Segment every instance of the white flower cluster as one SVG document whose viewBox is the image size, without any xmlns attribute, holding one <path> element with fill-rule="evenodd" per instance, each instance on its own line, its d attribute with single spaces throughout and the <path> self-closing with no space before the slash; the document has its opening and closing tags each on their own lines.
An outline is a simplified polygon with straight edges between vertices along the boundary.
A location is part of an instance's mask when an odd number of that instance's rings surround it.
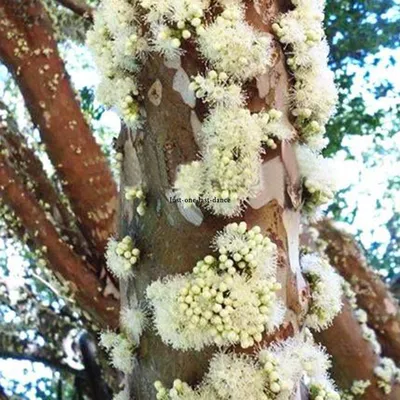
<svg viewBox="0 0 400 400">
<path fill-rule="evenodd" d="M 140 338 L 147 324 L 147 319 L 146 314 L 141 308 L 137 307 L 126 307 L 122 309 L 120 317 L 121 330 L 123 331 L 130 340 L 139 345 Z"/>
<path fill-rule="evenodd" d="M 335 173 L 336 169 L 336 161 L 333 159 L 323 157 L 305 145 L 296 145 L 295 150 L 300 173 L 306 190 L 306 193 L 304 197 L 304 210 L 309 213 L 310 213 L 318 207 L 330 201 L 333 197 L 338 188 L 337 177 Z"/>
<path fill-rule="evenodd" d="M 352 385 L 349 390 L 341 392 L 340 394 L 341 396 L 341 400 L 354 400 L 361 397 L 366 392 L 367 388 L 371 385 L 371 381 L 369 380 L 356 380 L 354 381 L 353 381 Z"/>
<path fill-rule="evenodd" d="M 207 22 L 204 15 L 211 5 L 209 0 L 140 0 L 133 2 L 126 0 L 105 0 L 96 14 L 94 28 L 88 35 L 88 42 L 95 54 L 96 61 L 103 75 L 98 92 L 104 104 L 116 107 L 128 126 L 136 129 L 141 122 L 138 98 L 139 92 L 135 76 L 146 53 L 152 51 L 163 54 L 168 59 L 182 54 L 182 41 L 192 38 L 200 53 L 212 68 L 205 76 L 197 75 L 190 86 L 197 96 L 213 107 L 202 129 L 202 160 L 180 169 L 175 185 L 177 194 L 192 201 L 183 204 L 190 204 L 202 197 L 213 213 L 228 216 L 239 215 L 246 200 L 255 193 L 259 178 L 261 160 L 260 155 L 264 147 L 276 148 L 276 141 L 292 138 L 293 132 L 278 122 L 279 114 L 273 110 L 253 115 L 244 107 L 244 98 L 241 84 L 266 72 L 271 58 L 271 37 L 246 23 L 244 6 L 239 1 L 219 1 L 221 11 L 217 17 Z M 139 9 L 145 11 L 144 20 L 148 27 L 142 29 L 139 22 Z"/>
<path fill-rule="evenodd" d="M 201 349 L 205 346 L 213 344 L 224 346 L 238 343 L 244 348 L 250 347 L 261 341 L 263 332 L 271 332 L 282 322 L 284 311 L 282 303 L 277 299 L 276 292 L 280 287 L 275 278 L 276 270 L 276 245 L 262 235 L 259 226 L 248 230 L 245 222 L 228 224 L 215 238 L 214 245 L 219 254 L 217 258 L 209 254 L 195 265 L 192 272 L 185 275 L 170 276 L 161 281 L 153 282 L 147 290 L 147 295 L 153 307 L 155 325 L 163 341 L 177 349 Z"/>
<path fill-rule="evenodd" d="M 96 63 L 101 73 L 101 81 L 97 91 L 100 101 L 109 107 L 115 106 L 120 115 L 124 120 L 127 126 L 136 129 L 140 123 L 138 101 L 137 103 L 138 89 L 135 74 L 139 71 L 142 61 L 148 51 L 148 41 L 137 21 L 139 17 L 137 9 L 130 0 L 104 0 L 95 14 L 93 29 L 87 33 L 87 43 L 94 55 Z"/>
<path fill-rule="evenodd" d="M 309 283 L 311 291 L 311 305 L 305 322 L 307 326 L 317 331 L 325 329 L 331 324 L 335 316 L 341 311 L 342 305 L 342 283 L 343 279 L 338 275 L 328 261 L 316 254 L 308 254 L 301 257 L 301 267 L 304 275 Z"/>
<path fill-rule="evenodd" d="M 111 359 L 111 363 L 113 367 L 127 374 L 131 372 L 134 367 L 135 360 L 134 351 L 137 346 L 137 343 L 131 340 L 124 334 L 118 334 L 114 332 L 109 331 L 105 331 L 100 334 L 100 344 L 109 354 Z"/>
<path fill-rule="evenodd" d="M 198 40 L 199 51 L 208 62 L 219 72 L 224 72 L 233 78 L 240 81 L 245 81 L 256 77 L 265 73 L 270 62 L 271 48 L 271 38 L 264 33 L 257 31 L 246 22 L 244 16 L 244 7 L 236 2 L 226 6 L 222 13 L 213 22 L 208 25 L 199 33 Z"/>
<path fill-rule="evenodd" d="M 139 204 L 136 208 L 136 212 L 141 216 L 145 215 L 146 204 L 145 195 L 142 188 L 140 186 L 137 186 L 133 187 L 126 187 L 125 190 L 125 199 L 129 201 L 134 200 L 139 200 Z"/>
<path fill-rule="evenodd" d="M 337 100 L 337 92 L 334 82 L 334 76 L 328 65 L 328 59 L 329 47 L 325 38 L 323 26 L 325 0 L 294 0 L 295 8 L 279 16 L 278 20 L 273 24 L 273 28 L 281 43 L 285 45 L 288 57 L 287 62 L 293 73 L 296 81 L 291 95 L 292 111 L 296 118 L 297 124 L 301 131 L 302 138 L 311 145 L 315 143 L 314 137 L 322 136 L 325 132 L 325 125 L 334 111 Z"/>
<path fill-rule="evenodd" d="M 260 156 L 263 151 L 263 144 L 272 148 L 276 147 L 275 140 L 289 139 L 292 132 L 280 124 L 281 113 L 275 109 L 252 115 L 247 108 L 237 107 L 226 108 L 218 105 L 206 119 L 202 126 L 201 135 L 202 161 L 193 161 L 190 165 L 182 165 L 178 172 L 174 187 L 177 196 L 183 199 L 199 200 L 201 198 L 205 199 L 205 205 L 215 214 L 230 217 L 240 214 L 244 204 L 250 196 L 256 194 L 260 176 L 261 160 Z M 188 206 L 194 203 L 183 203 Z"/>
<path fill-rule="evenodd" d="M 121 333 L 118 334 L 109 330 L 104 331 L 100 333 L 100 345 L 109 353 L 111 360 L 111 365 L 115 368 L 126 374 L 131 373 L 135 365 L 135 349 L 139 346 L 140 338 L 146 325 L 146 315 L 144 311 L 138 307 L 126 307 L 121 311 L 120 320 L 120 327 Z M 122 400 L 127 393 L 125 389 L 118 394 Z"/>
<path fill-rule="evenodd" d="M 353 310 L 356 318 L 360 325 L 361 329 L 363 338 L 370 343 L 376 355 L 380 355 L 382 350 L 379 342 L 376 335 L 375 331 L 367 325 L 368 320 L 368 316 L 364 309 L 359 308 L 357 303 L 356 296 L 355 292 L 352 290 L 351 286 L 347 281 L 343 280 L 342 285 L 343 291 Z"/>
<path fill-rule="evenodd" d="M 310 385 L 309 386 L 309 399 L 312 400 L 327 400 L 332 399 L 332 400 L 336 399 L 340 400 L 342 398 L 341 397 L 334 387 L 333 387 L 331 382 L 329 381 L 325 381 L 323 382 L 314 383 Z"/>
<path fill-rule="evenodd" d="M 129 236 L 125 236 L 120 242 L 116 241 L 114 238 L 110 238 L 107 248 L 106 255 L 107 268 L 119 279 L 127 279 L 134 275 L 133 274 L 132 266 L 136 264 L 138 260 L 140 254 L 140 250 L 135 247 L 133 239 Z"/>
<path fill-rule="evenodd" d="M 314 400 L 336 400 L 340 398 L 329 378 L 327 372 L 330 366 L 330 361 L 323 349 L 309 342 L 304 342 L 298 338 L 294 338 L 260 351 L 257 357 L 251 357 L 246 355 L 234 353 L 218 353 L 211 359 L 209 369 L 202 382 L 195 390 L 180 380 L 174 380 L 173 388 L 169 390 L 164 387 L 160 381 L 154 382 L 157 393 L 156 399 L 162 400 L 259 400 L 290 400 L 295 393 L 298 385 L 302 378 L 306 376 L 311 383 L 309 387 L 311 396 L 318 389 L 319 396 L 310 397 Z"/>
<path fill-rule="evenodd" d="M 374 369 L 374 373 L 378 379 L 378 387 L 382 389 L 385 394 L 390 394 L 392 389 L 392 385 L 394 381 L 400 384 L 400 369 L 396 367 L 396 366 L 393 360 L 389 358 L 381 358 L 378 366 Z"/>
<path fill-rule="evenodd" d="M 189 89 L 195 92 L 197 98 L 205 99 L 204 101 L 213 106 L 217 105 L 227 107 L 241 107 L 244 103 L 244 97 L 241 86 L 236 83 L 231 82 L 225 72 L 218 72 L 214 70 L 209 70 L 206 75 L 207 76 L 198 75 L 194 77 L 189 87 Z"/>
<path fill-rule="evenodd" d="M 358 307 L 355 293 L 348 282 L 343 281 L 342 285 L 344 293 L 354 311 L 355 316 L 360 324 L 361 329 L 364 339 L 370 343 L 375 353 L 380 356 L 382 352 L 381 346 L 373 329 L 369 328 L 367 324 L 368 320 L 368 316 L 366 312 Z M 393 381 L 400 382 L 400 368 L 397 367 L 392 359 L 385 357 L 381 357 L 379 360 L 379 365 L 373 370 L 378 379 L 378 387 L 382 389 L 385 394 L 389 394 L 391 392 Z"/>
<path fill-rule="evenodd" d="M 201 161 L 196 161 L 179 169 L 175 183 L 175 194 L 184 200 L 191 199 L 183 204 L 188 207 L 201 198 L 205 200 L 204 204 L 215 214 L 230 217 L 240 214 L 247 199 L 256 193 L 260 178 L 261 154 L 264 146 L 274 148 L 278 145 L 274 141 L 290 139 L 294 133 L 279 121 L 281 115 L 278 111 L 272 110 L 252 115 L 244 106 L 244 98 L 241 85 L 248 80 L 265 73 L 270 63 L 271 49 L 271 39 L 264 33 L 258 32 L 245 21 L 243 5 L 235 1 L 222 1 L 222 13 L 208 24 L 200 25 L 197 29 L 197 43 L 200 52 L 212 68 L 208 70 L 205 76 L 197 75 L 189 86 L 196 96 L 213 107 L 203 125 L 200 133 Z"/>
<path fill-rule="evenodd" d="M 204 28 L 204 14 L 210 3 L 208 0 L 139 0 L 140 4 L 146 11 L 145 19 L 149 26 L 152 33 L 152 42 L 153 50 L 162 54 L 168 59 L 173 58 L 182 54 L 181 46 L 184 41 L 201 32 Z"/>
</svg>

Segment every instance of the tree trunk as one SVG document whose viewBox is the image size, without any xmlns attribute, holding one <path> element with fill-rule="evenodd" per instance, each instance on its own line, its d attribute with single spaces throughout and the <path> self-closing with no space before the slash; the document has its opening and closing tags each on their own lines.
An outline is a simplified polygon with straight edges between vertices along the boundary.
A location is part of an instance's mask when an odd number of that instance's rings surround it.
<svg viewBox="0 0 400 400">
<path fill-rule="evenodd" d="M 235 220 L 216 217 L 206 213 L 195 223 L 188 221 L 178 205 L 170 202 L 171 188 L 178 165 L 194 160 L 199 150 L 195 140 L 196 120 L 204 117 L 204 107 L 191 98 L 187 85 L 179 85 L 179 79 L 204 71 L 204 65 L 196 56 L 194 49 L 189 49 L 181 59 L 181 65 L 169 65 L 156 55 L 148 60 L 141 75 L 140 84 L 147 95 L 143 102 L 146 113 L 146 126 L 136 134 L 124 133 L 120 139 L 124 155 L 121 188 L 121 194 L 126 186 L 142 185 L 146 188 L 147 210 L 143 217 L 139 217 L 129 201 L 121 200 L 119 236 L 131 235 L 135 240 L 141 252 L 141 261 L 133 281 L 122 288 L 122 304 L 144 302 L 146 288 L 152 281 L 170 274 L 189 272 L 197 262 L 210 252 L 210 240 L 224 225 Z M 291 198 L 299 200 L 299 180 L 291 143 L 284 143 L 275 150 L 268 151 L 262 166 L 263 179 L 267 180 L 268 192 L 260 193 L 237 221 L 244 220 L 251 226 L 258 225 L 279 247 L 278 280 L 283 285 L 279 295 L 288 309 L 284 323 L 274 337 L 285 338 L 298 332 L 307 302 L 304 281 L 299 271 L 299 255 L 298 242 L 300 214 L 293 206 Z M 177 351 L 164 344 L 156 333 L 149 328 L 142 337 L 138 354 L 138 365 L 134 371 L 130 392 L 136 400 L 155 399 L 154 381 L 161 379 L 166 385 L 171 385 L 174 379 L 179 378 L 191 384 L 198 382 L 206 370 L 209 358 L 216 348 L 208 348 L 203 352 L 187 351 Z M 248 105 L 252 111 L 259 111 L 266 102 L 268 107 L 281 110 L 288 117 L 287 100 L 288 78 L 280 45 L 276 42 L 275 65 L 250 88 Z M 260 9 L 249 2 L 247 13 L 248 21 L 259 29 L 269 32 L 272 19 L 283 7 L 277 2 L 263 2 Z"/>
</svg>

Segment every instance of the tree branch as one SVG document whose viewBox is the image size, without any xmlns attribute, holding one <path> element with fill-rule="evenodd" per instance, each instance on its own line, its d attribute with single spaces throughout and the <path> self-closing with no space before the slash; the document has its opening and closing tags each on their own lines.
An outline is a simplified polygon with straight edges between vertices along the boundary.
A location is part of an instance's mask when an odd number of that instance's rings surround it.
<svg viewBox="0 0 400 400">
<path fill-rule="evenodd" d="M 15 211 L 34 243 L 39 247 L 46 246 L 46 257 L 56 273 L 60 274 L 71 285 L 73 293 L 80 304 L 89 314 L 93 315 L 98 322 L 104 326 L 117 324 L 117 302 L 111 298 L 106 298 L 100 293 L 102 289 L 99 285 L 99 280 L 82 260 L 59 236 L 54 226 L 47 218 L 45 213 L 35 198 L 26 188 L 9 164 L 3 151 L 0 155 L 0 192 L 5 203 Z"/>
<path fill-rule="evenodd" d="M 338 271 L 351 285 L 357 296 L 357 300 L 360 307 L 368 312 L 368 321 L 371 326 L 376 332 L 383 349 L 383 353 L 389 357 L 393 358 L 396 362 L 400 362 L 400 314 L 397 302 L 393 297 L 388 288 L 379 276 L 369 267 L 362 251 L 353 238 L 348 234 L 334 227 L 332 223 L 328 221 L 323 221 L 316 226 L 320 236 L 326 246 L 325 251 L 329 258 L 331 263 Z"/>
<path fill-rule="evenodd" d="M 40 160 L 29 146 L 24 136 L 20 133 L 16 122 L 12 117 L 6 105 L 0 101 L 0 141 L 1 147 L 8 153 L 8 160 L 13 168 L 18 174 L 26 185 L 31 188 L 32 192 L 37 200 L 43 203 L 47 212 L 51 213 L 52 219 L 60 230 L 60 235 L 67 238 L 74 247 L 77 253 L 82 256 L 88 257 L 93 262 L 95 261 L 90 253 L 90 249 L 87 242 L 77 228 L 75 219 L 72 213 L 64 203 L 61 196 L 56 190 L 47 175 Z"/>
<path fill-rule="evenodd" d="M 317 340 L 325 346 L 330 354 L 333 358 L 332 374 L 335 381 L 342 389 L 349 389 L 356 380 L 369 380 L 371 383 L 362 398 L 368 400 L 396 400 L 400 398 L 400 384 L 393 384 L 391 394 L 385 394 L 378 386 L 377 378 L 374 373 L 374 369 L 378 366 L 380 358 L 374 352 L 371 344 L 364 339 L 360 326 L 353 313 L 349 303 L 345 300 L 344 309 L 335 319 L 331 327 L 318 333 L 314 334 Z"/>
<path fill-rule="evenodd" d="M 93 15 L 94 11 L 93 8 L 84 3 L 84 1 L 80 0 L 56 0 L 57 2 L 70 10 L 76 14 L 80 16 L 93 22 Z"/>
<path fill-rule="evenodd" d="M 11 358 L 17 360 L 25 360 L 33 362 L 40 362 L 52 368 L 70 373 L 84 378 L 85 376 L 84 370 L 75 369 L 68 365 L 63 361 L 64 351 L 59 352 L 63 343 L 54 343 L 60 346 L 60 348 L 52 347 L 52 343 L 46 343 L 43 345 L 32 343 L 28 340 L 24 339 L 20 339 L 18 332 L 11 332 L 9 333 L 3 333 L 0 336 L 0 358 L 3 359 Z"/>
<path fill-rule="evenodd" d="M 24 0 L 4 0 L 0 6 L 0 55 L 18 83 L 33 121 L 39 128 L 42 139 L 46 146 L 50 158 L 63 184 L 63 189 L 68 197 L 82 232 L 99 254 L 103 253 L 108 238 L 114 231 L 113 225 L 116 206 L 116 186 L 104 156 L 96 142 L 81 111 L 58 51 L 48 17 L 40 1 Z"/>
</svg>

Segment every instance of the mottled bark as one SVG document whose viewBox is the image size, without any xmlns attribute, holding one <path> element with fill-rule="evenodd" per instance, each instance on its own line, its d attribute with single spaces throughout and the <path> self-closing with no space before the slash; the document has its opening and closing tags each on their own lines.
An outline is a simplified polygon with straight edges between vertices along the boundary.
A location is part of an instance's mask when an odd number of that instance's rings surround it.
<svg viewBox="0 0 400 400">
<path fill-rule="evenodd" d="M 397 302 L 390 292 L 388 287 L 377 273 L 369 267 L 363 252 L 352 236 L 334 227 L 332 223 L 328 221 L 324 221 L 317 226 L 321 240 L 325 241 L 326 247 L 326 251 L 331 263 L 338 271 L 351 285 L 357 296 L 358 305 L 368 313 L 368 323 L 375 331 L 382 346 L 383 354 L 394 359 L 398 364 L 400 361 L 400 313 Z"/>
<path fill-rule="evenodd" d="M 95 140 L 81 111 L 62 61 L 59 56 L 48 17 L 40 1 L 34 0 L 2 0 L 0 4 L 0 56 L 13 75 L 23 95 L 33 122 L 39 127 L 41 137 L 47 148 L 49 156 L 62 182 L 64 191 L 69 199 L 80 229 L 100 256 L 103 252 L 107 239 L 113 232 L 113 222 L 116 199 L 116 186 L 113 180 L 105 158 Z"/>
<path fill-rule="evenodd" d="M 196 120 L 204 117 L 204 105 L 192 98 L 186 85 L 177 85 L 178 77 L 194 75 L 204 69 L 202 62 L 198 59 L 193 47 L 188 46 L 186 54 L 181 58 L 181 65 L 166 64 L 160 57 L 153 56 L 148 60 L 140 77 L 140 84 L 143 89 L 144 105 L 147 115 L 145 128 L 136 135 L 127 133 L 120 139 L 125 155 L 123 166 L 122 187 L 140 184 L 145 185 L 148 207 L 144 217 L 138 217 L 131 202 L 122 201 L 120 219 L 120 235 L 129 234 L 136 239 L 141 252 L 141 261 L 132 283 L 122 289 L 124 302 L 144 302 L 146 288 L 153 280 L 171 274 L 183 273 L 191 270 L 197 261 L 210 253 L 210 242 L 215 233 L 232 220 L 212 216 L 204 210 L 198 226 L 188 221 L 177 205 L 169 202 L 171 188 L 178 165 L 196 159 L 198 148 L 195 140 Z M 290 144 L 286 143 L 274 151 L 267 150 L 262 168 L 263 179 L 267 180 L 266 187 L 251 203 L 240 220 L 244 219 L 250 226 L 257 225 L 279 246 L 279 264 L 278 278 L 283 288 L 279 294 L 289 309 L 284 323 L 275 338 L 289 337 L 299 330 L 306 305 L 305 286 L 299 273 L 298 246 L 299 212 L 294 209 L 291 199 L 298 197 L 299 182 Z M 156 394 L 152 383 L 159 378 L 168 386 L 177 377 L 193 385 L 200 380 L 207 368 L 209 357 L 217 348 L 209 348 L 201 352 L 180 352 L 166 346 L 150 328 L 142 338 L 138 354 L 138 365 L 133 374 L 132 394 L 136 400 L 153 399 Z M 288 76 L 285 69 L 283 55 L 279 44 L 275 43 L 274 65 L 265 75 L 248 85 L 249 97 L 249 106 L 253 111 L 274 107 L 283 111 L 287 118 Z M 259 29 L 269 31 L 270 22 L 278 10 L 275 3 L 260 2 L 259 7 L 248 4 L 248 19 Z"/>
</svg>

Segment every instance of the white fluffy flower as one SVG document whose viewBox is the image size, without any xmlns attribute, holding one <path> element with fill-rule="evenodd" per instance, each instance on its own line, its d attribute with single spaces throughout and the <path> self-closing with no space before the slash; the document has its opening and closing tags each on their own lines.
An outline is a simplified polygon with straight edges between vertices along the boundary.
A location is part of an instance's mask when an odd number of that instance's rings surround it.
<svg viewBox="0 0 400 400">
<path fill-rule="evenodd" d="M 147 290 L 147 295 L 154 310 L 154 320 L 157 330 L 163 341 L 177 349 L 194 349 L 199 350 L 208 345 L 215 344 L 223 346 L 239 343 L 243 348 L 250 347 L 261 341 L 263 332 L 272 332 L 281 324 L 285 310 L 282 304 L 276 297 L 276 292 L 281 286 L 275 281 L 276 265 L 276 246 L 261 234 L 258 226 L 247 231 L 247 225 L 243 222 L 228 225 L 215 241 L 219 254 L 218 259 L 210 255 L 198 262 L 191 273 L 169 277 L 152 283 Z"/>
<path fill-rule="evenodd" d="M 204 383 L 212 387 L 217 394 L 219 399 L 224 400 L 231 400 L 233 393 L 236 400 L 263 399 L 265 387 L 265 378 L 262 371 L 254 360 L 248 356 L 231 353 L 218 353 L 211 359 L 209 369 L 205 377 Z"/>
<path fill-rule="evenodd" d="M 194 161 L 189 164 L 184 164 L 180 165 L 177 175 L 177 177 L 174 183 L 175 196 L 183 201 L 183 206 L 188 207 L 192 205 L 195 201 L 199 200 L 202 192 L 202 188 L 204 180 L 204 164 L 200 161 Z"/>
<path fill-rule="evenodd" d="M 341 311 L 342 305 L 342 278 L 335 271 L 326 260 L 315 254 L 308 254 L 301 257 L 301 264 L 302 270 L 310 285 L 311 291 L 311 304 L 309 312 L 306 319 L 306 323 L 309 327 L 318 331 L 325 329 L 331 324 L 335 316 Z"/>
<path fill-rule="evenodd" d="M 322 156 L 303 145 L 297 145 L 295 148 L 297 160 L 301 176 L 303 179 L 305 188 L 307 189 L 308 195 L 305 200 L 305 207 L 306 211 L 310 211 L 319 206 L 331 200 L 338 187 L 337 181 L 337 177 L 335 173 L 337 171 L 336 160 L 322 157 Z"/>
<path fill-rule="evenodd" d="M 258 32 L 244 21 L 243 14 L 243 8 L 237 5 L 233 5 L 229 7 L 199 34 L 198 41 L 199 49 L 204 58 L 219 72 L 224 72 L 237 79 L 244 81 L 265 73 L 270 62 L 271 48 L 271 38 L 264 33 Z"/>
<path fill-rule="evenodd" d="M 182 54 L 184 52 L 181 48 L 181 39 L 175 36 L 173 31 L 168 25 L 161 23 L 156 22 L 151 25 L 151 31 L 153 37 L 151 41 L 152 45 L 152 50 L 161 54 L 167 59 L 174 59 Z"/>
<path fill-rule="evenodd" d="M 266 144 L 269 147 L 274 149 L 277 147 L 276 140 L 283 141 L 293 139 L 295 132 L 292 126 L 287 122 L 282 121 L 282 112 L 275 109 L 272 109 L 267 112 L 266 111 L 255 114 L 253 116 L 256 120 L 262 132 L 262 142 Z"/>
<path fill-rule="evenodd" d="M 103 1 L 100 9 L 103 17 L 109 29 L 113 35 L 117 37 L 122 31 L 136 25 L 139 18 L 138 11 L 134 3 L 133 5 L 129 0 L 107 0 Z"/>
<path fill-rule="evenodd" d="M 392 384 L 396 382 L 400 382 L 400 369 L 396 367 L 395 363 L 392 359 L 384 357 L 380 359 L 379 364 L 374 370 L 374 374 L 378 377 L 378 385 L 385 394 L 391 393 L 392 388 Z"/>
<path fill-rule="evenodd" d="M 171 23 L 179 24 L 180 23 L 190 24 L 195 18 L 200 18 L 203 16 L 203 12 L 209 5 L 209 0 L 138 0 L 142 7 L 146 9 L 146 20 L 151 23 L 154 22 L 159 22 L 165 20 Z"/>
<path fill-rule="evenodd" d="M 201 383 L 194 390 L 185 383 L 178 379 L 174 380 L 173 388 L 169 390 L 158 380 L 154 385 L 157 391 L 157 398 L 168 400 L 250 400 L 288 400 L 293 398 L 302 379 L 306 378 L 311 400 L 339 400 L 340 397 L 328 375 L 329 359 L 324 350 L 309 341 L 298 336 L 275 344 L 263 349 L 254 357 L 236 353 L 217 353 L 210 361 L 209 369 Z"/>
<path fill-rule="evenodd" d="M 117 278 L 122 279 L 128 279 L 133 276 L 132 266 L 137 263 L 140 252 L 137 248 L 134 248 L 134 244 L 132 240 L 128 235 L 119 242 L 112 237 L 108 242 L 106 253 L 106 259 L 107 267 Z"/>
<path fill-rule="evenodd" d="M 338 98 L 333 75 L 328 66 L 329 47 L 325 38 L 322 22 L 323 18 L 324 1 L 314 0 L 299 0 L 294 2 L 296 8 L 279 16 L 273 28 L 279 39 L 286 47 L 287 62 L 293 73 L 296 81 L 290 96 L 292 111 L 296 118 L 296 124 L 300 129 L 302 138 L 310 145 L 324 146 L 325 142 L 320 139 L 325 132 L 325 125 L 333 113 Z M 313 139 L 318 136 L 318 140 Z"/>
<path fill-rule="evenodd" d="M 138 104 L 136 99 L 138 92 L 135 75 L 138 72 L 148 50 L 148 40 L 142 33 L 142 29 L 137 20 L 138 16 L 135 5 L 126 0 L 105 0 L 96 12 L 93 29 L 87 33 L 87 42 L 94 55 L 95 61 L 101 73 L 101 79 L 97 93 L 100 101 L 109 108 L 115 106 L 118 112 L 128 126 L 133 129 L 137 129 L 139 120 Z"/>
<path fill-rule="evenodd" d="M 252 115 L 247 108 L 218 106 L 213 109 L 203 124 L 201 132 L 202 161 L 197 161 L 191 164 L 182 166 L 178 172 L 175 184 L 176 195 L 183 199 L 202 200 L 206 208 L 210 209 L 214 214 L 231 217 L 240 214 L 247 199 L 256 193 L 260 178 L 261 159 L 259 155 L 263 152 L 262 143 L 275 149 L 277 140 L 289 140 L 292 136 L 294 131 L 280 120 L 281 114 L 277 109 Z"/>
<path fill-rule="evenodd" d="M 134 343 L 139 343 L 141 336 L 146 326 L 147 322 L 145 312 L 141 308 L 137 307 L 126 307 L 122 309 L 120 318 L 121 326 L 123 330 L 130 338 Z"/>
<path fill-rule="evenodd" d="M 288 399 L 292 397 L 296 390 L 298 383 L 303 377 L 307 377 L 309 384 L 309 389 L 318 382 L 319 384 L 327 388 L 331 394 L 327 399 L 339 399 L 334 388 L 330 383 L 328 375 L 328 370 L 330 367 L 330 361 L 328 356 L 323 348 L 314 344 L 310 339 L 304 339 L 299 336 L 288 339 L 282 342 L 275 343 L 269 347 L 261 350 L 259 354 L 259 360 L 268 378 L 267 391 L 269 398 L 276 399 Z"/>
<path fill-rule="evenodd" d="M 227 74 L 224 71 L 219 73 L 214 70 L 209 70 L 205 76 L 199 75 L 195 76 L 189 87 L 195 92 L 197 98 L 201 98 L 206 102 L 213 106 L 218 105 L 226 107 L 241 107 L 244 103 L 244 97 L 241 86 L 235 83 L 230 82 Z"/>
<path fill-rule="evenodd" d="M 118 335 L 114 332 L 109 330 L 107 330 L 100 333 L 100 338 L 99 343 L 102 347 L 108 351 L 114 346 L 118 339 Z"/>
<path fill-rule="evenodd" d="M 110 352 L 111 360 L 111 364 L 117 369 L 127 374 L 131 373 L 134 367 L 135 359 L 134 353 L 135 345 L 129 340 L 123 336 L 119 335 L 117 340 L 112 348 Z"/>
<path fill-rule="evenodd" d="M 261 130 L 247 108 L 226 108 L 220 107 L 215 109 L 203 124 L 202 133 L 204 148 L 202 153 L 205 170 L 203 196 L 206 201 L 206 206 L 216 214 L 228 216 L 238 215 L 241 211 L 243 202 L 256 191 L 256 186 L 259 180 L 261 143 Z"/>
</svg>

